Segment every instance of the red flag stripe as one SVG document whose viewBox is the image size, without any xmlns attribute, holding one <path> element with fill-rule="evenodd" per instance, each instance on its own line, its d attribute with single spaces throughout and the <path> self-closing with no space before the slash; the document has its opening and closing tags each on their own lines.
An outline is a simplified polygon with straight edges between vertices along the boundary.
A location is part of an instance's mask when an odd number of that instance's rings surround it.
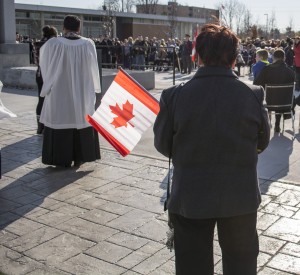
<svg viewBox="0 0 300 275">
<path fill-rule="evenodd" d="M 87 121 L 103 136 L 118 152 L 124 157 L 130 153 L 130 151 L 125 147 L 115 138 L 108 132 L 99 124 L 89 115 L 87 115 L 86 118 Z"/>
<path fill-rule="evenodd" d="M 157 100 L 153 97 L 140 85 L 129 75 L 122 69 L 121 68 L 119 72 L 116 76 L 114 80 L 117 84 L 124 88 L 126 91 L 132 95 L 154 113 L 158 115 L 159 109 L 159 105 Z"/>
</svg>

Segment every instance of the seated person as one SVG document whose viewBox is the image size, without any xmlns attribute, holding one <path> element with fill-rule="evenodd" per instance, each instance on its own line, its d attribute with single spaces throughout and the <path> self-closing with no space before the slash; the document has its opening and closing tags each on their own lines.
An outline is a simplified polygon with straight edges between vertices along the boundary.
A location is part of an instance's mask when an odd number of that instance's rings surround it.
<svg viewBox="0 0 300 275">
<path fill-rule="evenodd" d="M 254 80 L 253 84 L 256 85 L 260 85 L 264 87 L 265 87 L 266 84 L 273 84 L 277 85 L 282 84 L 287 84 L 294 83 L 295 81 L 295 74 L 293 70 L 289 68 L 285 62 L 285 53 L 282 49 L 278 49 L 274 51 L 273 56 L 273 63 L 264 67 L 261 71 L 257 78 L 255 79 Z M 275 132 L 280 132 L 280 120 L 282 115 L 281 114 L 277 115 L 276 114 L 275 128 Z"/>
<path fill-rule="evenodd" d="M 256 63 L 252 66 L 252 70 L 254 78 L 254 82 L 255 80 L 263 68 L 264 67 L 268 64 L 269 64 L 268 59 L 268 51 L 264 49 L 261 49 L 256 52 Z"/>
</svg>

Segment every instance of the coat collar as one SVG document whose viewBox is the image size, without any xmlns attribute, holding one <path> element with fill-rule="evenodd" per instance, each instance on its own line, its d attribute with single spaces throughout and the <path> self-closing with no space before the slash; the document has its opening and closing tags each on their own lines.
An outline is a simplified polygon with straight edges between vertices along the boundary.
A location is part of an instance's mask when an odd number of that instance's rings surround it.
<svg viewBox="0 0 300 275">
<path fill-rule="evenodd" d="M 277 61 L 272 63 L 271 65 L 270 63 L 270 66 L 275 67 L 281 66 L 285 66 L 286 67 L 287 66 L 285 62 L 286 61 L 281 60 L 277 60 Z"/>
<path fill-rule="evenodd" d="M 238 80 L 238 76 L 234 73 L 232 69 L 227 68 L 223 67 L 216 67 L 202 66 L 204 67 L 200 67 L 196 73 L 193 78 L 197 78 L 213 76 L 221 76 L 237 78 Z"/>
</svg>

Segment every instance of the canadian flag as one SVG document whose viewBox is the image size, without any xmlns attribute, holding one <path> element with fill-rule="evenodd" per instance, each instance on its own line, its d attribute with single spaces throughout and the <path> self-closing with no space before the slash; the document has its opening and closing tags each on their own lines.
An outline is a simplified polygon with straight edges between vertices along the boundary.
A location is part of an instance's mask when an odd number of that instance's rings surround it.
<svg viewBox="0 0 300 275">
<path fill-rule="evenodd" d="M 101 101 L 101 103 L 99 107 L 92 116 L 88 115 L 86 117 L 87 121 L 120 153 L 124 157 L 130 153 L 142 137 L 142 135 L 154 122 L 159 111 L 159 102 L 152 96 L 137 82 L 129 75 L 124 70 L 120 69 Z"/>
<path fill-rule="evenodd" d="M 197 26 L 196 31 L 195 31 L 193 40 L 192 45 L 192 61 L 195 62 L 197 58 L 196 47 L 196 41 L 198 34 L 198 23 Z"/>
</svg>

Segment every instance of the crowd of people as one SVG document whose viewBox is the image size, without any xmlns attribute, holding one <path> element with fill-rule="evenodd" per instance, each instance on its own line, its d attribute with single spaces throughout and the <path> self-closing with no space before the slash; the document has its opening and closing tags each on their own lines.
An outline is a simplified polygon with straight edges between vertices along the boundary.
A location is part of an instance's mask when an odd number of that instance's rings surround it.
<svg viewBox="0 0 300 275">
<path fill-rule="evenodd" d="M 281 49 L 285 51 L 285 60 L 288 66 L 291 67 L 295 66 L 295 49 L 298 56 L 297 49 L 299 45 L 299 40 L 287 37 L 286 39 L 273 39 L 267 40 L 258 38 L 254 39 L 247 38 L 246 40 L 241 41 L 239 52 L 236 63 L 239 72 L 240 72 L 240 68 L 245 66 L 249 68 L 249 74 L 253 73 L 256 74 L 256 72 L 252 72 L 252 68 L 254 64 L 258 63 L 258 61 L 264 62 L 266 64 L 272 63 L 274 51 L 277 49 Z"/>
<path fill-rule="evenodd" d="M 121 66 L 126 69 L 143 70 L 148 69 L 152 69 L 156 71 L 167 71 L 174 65 L 182 74 L 191 73 L 192 67 L 191 57 L 192 51 L 192 43 L 190 39 L 190 35 L 186 34 L 182 41 L 177 38 L 159 39 L 156 37 L 150 38 L 146 36 L 138 35 L 136 39 L 129 37 L 122 41 L 117 38 L 111 38 L 107 35 L 101 36 L 97 38 L 90 37 L 94 41 L 97 48 L 102 50 L 102 61 L 103 67 L 110 68 Z"/>
<path fill-rule="evenodd" d="M 197 67 L 197 63 L 192 61 L 191 55 L 192 53 L 192 43 L 190 35 L 187 33 L 183 39 L 175 38 L 169 38 L 167 39 L 154 37 L 150 38 L 146 36 L 139 35 L 135 38 L 131 37 L 122 40 L 105 35 L 101 35 L 98 37 L 88 37 L 94 41 L 96 48 L 102 50 L 102 68 L 116 68 L 121 67 L 125 69 L 136 70 L 144 70 L 148 69 L 156 71 L 167 71 L 173 68 L 173 64 L 176 70 L 184 74 L 189 74 L 193 69 Z M 300 49 L 299 40 L 287 37 L 286 39 L 270 39 L 258 38 L 252 39 L 249 37 L 240 41 L 239 51 L 236 62 L 236 70 L 238 75 L 241 75 L 241 68 L 248 74 L 252 74 L 256 77 L 256 68 L 261 66 L 261 62 L 267 64 L 272 63 L 272 58 L 273 54 L 276 49 L 283 49 L 285 52 L 285 61 L 289 67 L 294 68 L 299 77 L 300 71 Z M 17 43 L 30 43 L 30 61 L 33 65 L 35 52 L 34 45 L 39 39 L 31 39 L 28 35 L 23 36 L 17 33 Z M 252 68 L 256 63 L 260 63 L 253 71 Z M 261 59 L 262 55 L 266 59 Z"/>
</svg>

